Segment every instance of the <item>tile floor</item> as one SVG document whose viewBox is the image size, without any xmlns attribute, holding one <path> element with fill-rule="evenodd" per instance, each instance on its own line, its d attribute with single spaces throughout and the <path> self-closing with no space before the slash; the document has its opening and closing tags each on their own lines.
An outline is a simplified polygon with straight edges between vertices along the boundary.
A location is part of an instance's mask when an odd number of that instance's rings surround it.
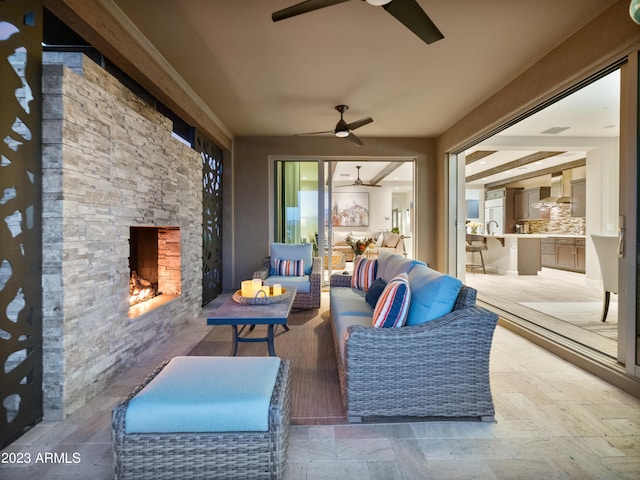
<svg viewBox="0 0 640 480">
<path fill-rule="evenodd" d="M 502 327 L 497 328 L 491 358 L 492 388 L 496 410 L 496 422 L 455 422 L 396 423 L 330 426 L 294 426 L 291 431 L 286 478 L 290 480 L 330 480 L 346 478 L 350 480 L 439 479 L 640 479 L 640 400 L 564 361 Z M 6 480 L 113 479 L 110 437 L 110 415 L 112 406 L 138 383 L 164 358 L 187 353 L 208 331 L 203 321 L 194 321 L 177 334 L 172 341 L 156 347 L 92 402 L 62 422 L 43 422 L 0 453 L 0 479 Z M 1 462 L 8 461 L 11 453 L 30 454 L 32 463 L 19 465 Z M 43 463 L 46 453 L 67 454 L 57 457 L 69 463 Z"/>
</svg>

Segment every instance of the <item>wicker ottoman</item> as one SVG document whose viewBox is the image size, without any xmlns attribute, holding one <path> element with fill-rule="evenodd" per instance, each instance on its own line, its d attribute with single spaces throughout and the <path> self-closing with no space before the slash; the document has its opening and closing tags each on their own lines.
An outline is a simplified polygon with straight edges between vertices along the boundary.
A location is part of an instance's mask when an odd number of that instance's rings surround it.
<svg viewBox="0 0 640 480">
<path fill-rule="evenodd" d="M 284 476 L 290 417 L 290 366 L 288 361 L 276 359 L 280 361 L 272 394 L 268 406 L 267 428 L 263 431 L 172 431 L 136 433 L 127 430 L 127 411 L 133 399 L 160 374 L 170 361 L 165 362 L 161 365 L 123 401 L 116 405 L 112 414 L 112 438 L 114 453 L 114 473 L 116 479 L 154 480 L 165 479 L 280 479 Z M 178 417 L 182 418 L 191 412 L 202 417 L 196 419 L 195 425 L 210 422 L 206 408 L 183 408 Z M 202 359 L 209 362 L 222 359 L 227 370 L 230 361 L 246 361 L 249 357 L 178 357 Z M 191 389 L 180 388 L 186 393 L 201 391 L 204 382 L 194 382 Z M 226 385 L 226 378 L 215 383 L 208 374 L 208 382 L 220 389 Z M 156 415 L 156 417 L 170 417 L 168 423 L 175 422 L 175 415 Z M 274 359 L 274 357 L 250 357 L 257 361 Z M 247 385 L 252 383 L 246 379 L 239 379 Z M 130 425 L 134 424 L 130 411 Z M 150 387 L 155 387 L 161 379 Z"/>
</svg>

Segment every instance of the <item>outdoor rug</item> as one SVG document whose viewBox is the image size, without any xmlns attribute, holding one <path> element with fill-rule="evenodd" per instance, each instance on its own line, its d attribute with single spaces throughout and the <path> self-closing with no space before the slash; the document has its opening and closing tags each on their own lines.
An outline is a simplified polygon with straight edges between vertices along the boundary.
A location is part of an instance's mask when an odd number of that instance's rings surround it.
<svg viewBox="0 0 640 480">
<path fill-rule="evenodd" d="M 328 308 L 329 302 L 328 295 L 323 293 L 321 308 L 294 312 L 290 314 L 288 323 L 289 331 L 285 331 L 281 326 L 277 328 L 274 342 L 276 355 L 281 358 L 290 360 L 292 369 L 292 424 L 305 425 L 331 425 L 347 423 L 340 390 Z M 226 356 L 230 355 L 232 343 L 232 330 L 230 326 L 212 326 L 209 334 L 191 350 L 190 355 Z M 238 356 L 268 356 L 266 341 L 257 343 L 239 343 Z M 266 337 L 267 326 L 257 326 L 248 335 L 252 337 Z"/>
<path fill-rule="evenodd" d="M 602 306 L 602 302 L 520 302 L 519 304 L 526 307 L 586 329 L 610 338 L 617 339 L 617 309 L 618 303 L 611 300 L 606 322 L 601 322 Z"/>
</svg>

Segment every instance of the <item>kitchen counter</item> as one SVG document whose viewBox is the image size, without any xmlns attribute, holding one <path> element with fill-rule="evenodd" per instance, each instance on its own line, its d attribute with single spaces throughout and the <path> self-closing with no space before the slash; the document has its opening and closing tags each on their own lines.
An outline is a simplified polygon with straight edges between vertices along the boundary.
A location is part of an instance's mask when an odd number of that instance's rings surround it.
<svg viewBox="0 0 640 480">
<path fill-rule="evenodd" d="M 566 233 L 546 233 L 519 234 L 513 233 L 490 235 L 483 235 L 487 240 L 488 250 L 484 252 L 484 259 L 486 268 L 503 275 L 536 275 L 541 269 L 541 240 L 548 238 L 569 238 L 586 239 L 585 235 Z"/>
<path fill-rule="evenodd" d="M 485 235 L 486 239 L 496 239 L 504 246 L 505 242 L 504 241 L 505 238 L 540 238 L 538 239 L 555 237 L 570 238 L 580 238 L 585 239 L 587 236 L 583 235 L 568 233 L 534 233 L 528 234 L 506 233 L 507 234 Z"/>
</svg>

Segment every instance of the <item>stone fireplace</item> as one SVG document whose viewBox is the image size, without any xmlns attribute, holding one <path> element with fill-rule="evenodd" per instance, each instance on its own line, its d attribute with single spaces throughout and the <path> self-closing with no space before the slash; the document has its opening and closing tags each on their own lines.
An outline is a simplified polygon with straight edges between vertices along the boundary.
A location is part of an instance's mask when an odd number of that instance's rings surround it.
<svg viewBox="0 0 640 480">
<path fill-rule="evenodd" d="M 48 54 L 44 57 L 43 77 L 43 386 L 45 419 L 53 421 L 65 418 L 103 390 L 115 377 L 143 359 L 147 349 L 165 340 L 184 324 L 200 317 L 202 298 L 202 156 L 171 135 L 172 123 L 92 61 L 78 53 Z M 141 277 L 149 276 L 163 295 L 130 308 L 131 240 L 134 231 L 135 268 Z"/>
<path fill-rule="evenodd" d="M 129 294 L 129 317 L 133 318 L 146 310 L 150 306 L 137 307 L 143 303 L 150 302 L 155 306 L 162 304 L 181 294 L 180 227 L 130 227 L 129 250 L 129 267 L 130 271 Z"/>
</svg>

